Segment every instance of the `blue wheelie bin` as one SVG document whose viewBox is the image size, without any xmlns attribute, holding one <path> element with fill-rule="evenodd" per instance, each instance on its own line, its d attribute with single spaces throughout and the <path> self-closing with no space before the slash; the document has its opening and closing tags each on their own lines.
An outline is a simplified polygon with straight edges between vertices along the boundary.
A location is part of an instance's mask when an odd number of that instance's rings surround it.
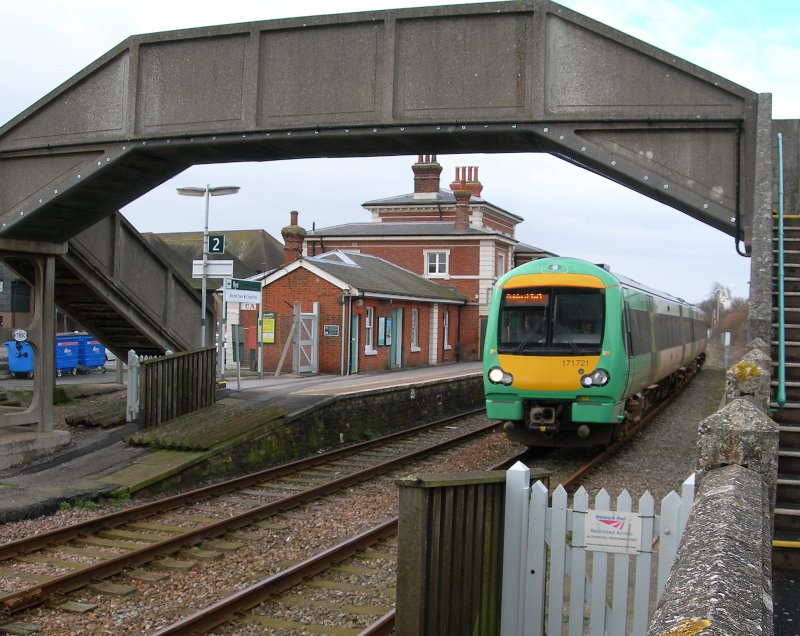
<svg viewBox="0 0 800 636">
<path fill-rule="evenodd" d="M 79 371 L 89 373 L 94 370 L 103 373 L 106 371 L 105 365 L 106 361 L 105 347 L 91 335 L 87 334 L 77 334 L 76 338 L 79 344 L 78 349 L 78 357 L 77 366 Z"/>
<path fill-rule="evenodd" d="M 27 341 L 19 342 L 11 340 L 4 343 L 7 349 L 8 359 L 8 368 L 10 373 L 15 377 L 23 377 L 32 378 L 34 362 L 33 351 L 31 346 Z"/>
<path fill-rule="evenodd" d="M 74 334 L 56 335 L 55 359 L 56 373 L 59 377 L 65 373 L 69 373 L 73 375 L 77 374 L 79 343 L 78 339 Z"/>
</svg>

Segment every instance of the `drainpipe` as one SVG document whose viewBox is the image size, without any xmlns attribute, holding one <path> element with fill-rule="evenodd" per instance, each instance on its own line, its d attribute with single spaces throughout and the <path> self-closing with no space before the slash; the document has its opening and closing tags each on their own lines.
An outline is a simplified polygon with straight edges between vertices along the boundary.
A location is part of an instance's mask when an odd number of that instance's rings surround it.
<svg viewBox="0 0 800 636">
<path fill-rule="evenodd" d="M 352 297 L 348 297 L 348 313 L 347 311 L 348 326 L 347 357 L 347 375 L 350 375 L 350 370 L 352 367 L 351 363 L 352 349 L 350 345 L 352 338 L 352 317 L 353 313 L 352 306 Z"/>
<path fill-rule="evenodd" d="M 458 305 L 457 316 L 458 322 L 455 347 L 456 347 L 456 362 L 460 362 L 461 356 L 461 338 L 460 334 L 461 330 L 461 313 L 464 305 Z"/>
<path fill-rule="evenodd" d="M 345 344 L 346 322 L 345 324 L 346 316 L 346 299 L 349 299 L 350 288 L 345 288 L 342 292 L 342 315 L 341 338 L 340 368 L 340 375 L 345 375 Z M 349 337 L 347 341 L 349 342 Z"/>
<path fill-rule="evenodd" d="M 778 147 L 778 270 L 778 327 L 779 331 L 778 366 L 778 384 L 777 401 L 779 410 L 783 408 L 786 402 L 785 369 L 785 322 L 784 309 L 785 305 L 784 292 L 784 219 L 783 196 L 783 146 L 782 133 L 778 133 L 777 137 Z"/>
</svg>

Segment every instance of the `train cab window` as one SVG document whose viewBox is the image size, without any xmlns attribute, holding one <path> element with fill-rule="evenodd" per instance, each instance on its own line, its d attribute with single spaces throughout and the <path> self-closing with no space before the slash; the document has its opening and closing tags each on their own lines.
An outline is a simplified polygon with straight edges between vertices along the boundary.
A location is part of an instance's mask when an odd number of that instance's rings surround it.
<svg viewBox="0 0 800 636">
<path fill-rule="evenodd" d="M 603 291 L 599 289 L 549 287 L 545 288 L 526 288 L 506 290 L 503 295 L 499 324 L 498 350 L 503 353 L 511 353 L 544 355 L 599 354 L 604 321 L 603 300 Z"/>
</svg>

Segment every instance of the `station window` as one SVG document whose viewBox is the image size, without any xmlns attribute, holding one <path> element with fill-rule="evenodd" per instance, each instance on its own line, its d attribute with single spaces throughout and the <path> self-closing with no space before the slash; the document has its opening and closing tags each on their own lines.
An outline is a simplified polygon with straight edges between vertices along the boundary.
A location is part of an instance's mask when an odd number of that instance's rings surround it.
<svg viewBox="0 0 800 636">
<path fill-rule="evenodd" d="M 497 256 L 495 277 L 498 278 L 502 276 L 506 273 L 505 260 L 505 254 L 498 254 Z"/>
<path fill-rule="evenodd" d="M 365 354 L 372 354 L 377 353 L 373 347 L 374 341 L 374 307 L 366 307 L 365 320 L 364 319 L 365 333 Z"/>
<path fill-rule="evenodd" d="M 419 342 L 419 309 L 415 308 L 412 308 L 411 313 L 411 351 L 416 352 L 420 351 Z"/>
<path fill-rule="evenodd" d="M 448 259 L 449 255 L 448 251 L 425 251 L 426 267 L 426 275 L 431 277 L 446 276 L 448 273 Z"/>
</svg>

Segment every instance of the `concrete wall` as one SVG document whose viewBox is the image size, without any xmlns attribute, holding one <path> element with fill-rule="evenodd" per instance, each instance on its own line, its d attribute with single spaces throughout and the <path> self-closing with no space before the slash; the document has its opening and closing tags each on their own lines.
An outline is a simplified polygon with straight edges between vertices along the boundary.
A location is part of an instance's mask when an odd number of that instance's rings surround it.
<svg viewBox="0 0 800 636">
<path fill-rule="evenodd" d="M 369 391 L 357 395 L 335 396 L 324 402 L 297 410 L 262 427 L 237 437 L 196 458 L 195 465 L 186 467 L 169 479 L 161 481 L 137 492 L 139 496 L 150 495 L 189 485 L 203 480 L 261 469 L 329 449 L 408 429 L 442 418 L 483 407 L 482 377 L 477 375 Z"/>
<path fill-rule="evenodd" d="M 768 403 L 771 364 L 762 340 L 753 343 L 742 361 L 728 370 L 726 403 L 720 411 L 704 420 L 698 429 L 697 494 L 681 542 L 676 560 L 647 635 L 654 636 L 670 633 L 701 633 L 709 635 L 773 634 L 771 553 L 772 525 L 777 474 L 778 426 L 765 414 Z"/>
</svg>

